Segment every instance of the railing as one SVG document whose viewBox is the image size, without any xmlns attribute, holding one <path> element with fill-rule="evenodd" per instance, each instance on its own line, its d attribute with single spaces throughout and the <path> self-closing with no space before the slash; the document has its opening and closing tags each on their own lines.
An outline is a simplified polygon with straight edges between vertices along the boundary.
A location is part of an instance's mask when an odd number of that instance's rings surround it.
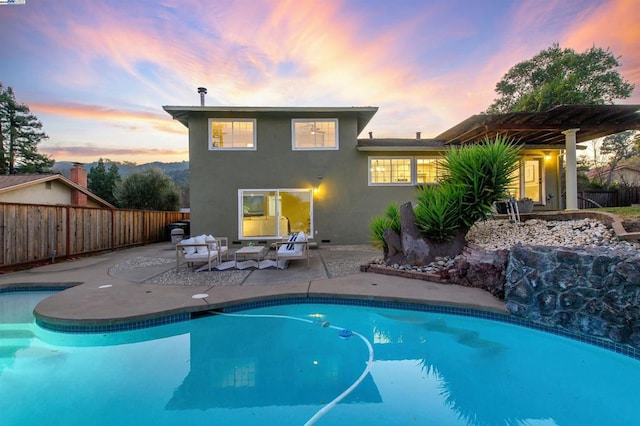
<svg viewBox="0 0 640 426">
<path fill-rule="evenodd" d="M 0 267 L 39 262 L 59 258 L 63 258 L 167 240 L 167 224 L 190 218 L 189 214 L 176 212 L 106 209 L 83 207 L 28 204 L 0 203 L 0 227 L 2 238 L 0 242 Z"/>
</svg>

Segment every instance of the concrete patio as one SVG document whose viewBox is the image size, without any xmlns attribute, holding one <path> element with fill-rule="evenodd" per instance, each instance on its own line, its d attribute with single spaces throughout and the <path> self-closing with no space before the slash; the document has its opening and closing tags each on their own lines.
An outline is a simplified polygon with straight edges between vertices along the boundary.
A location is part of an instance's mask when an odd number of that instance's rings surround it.
<svg viewBox="0 0 640 426">
<path fill-rule="evenodd" d="M 64 326 L 107 326 L 156 319 L 171 315 L 204 311 L 253 301 L 299 297 L 326 297 L 401 302 L 462 307 L 507 314 L 503 302 L 482 290 L 465 287 L 363 272 L 359 272 L 359 265 L 379 257 L 380 253 L 368 246 L 325 246 L 312 250 L 310 266 L 300 261 L 291 262 L 287 269 L 238 270 L 194 272 L 185 266 L 176 272 L 175 248 L 168 242 L 110 252 L 96 256 L 57 263 L 17 272 L 0 275 L 0 289 L 73 286 L 42 301 L 35 309 L 36 316 L 50 324 Z"/>
</svg>

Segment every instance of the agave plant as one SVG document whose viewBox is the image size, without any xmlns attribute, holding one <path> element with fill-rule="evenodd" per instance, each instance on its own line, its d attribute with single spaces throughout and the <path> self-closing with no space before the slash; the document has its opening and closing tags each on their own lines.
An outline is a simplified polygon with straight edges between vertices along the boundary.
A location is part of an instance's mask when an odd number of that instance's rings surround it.
<svg viewBox="0 0 640 426">
<path fill-rule="evenodd" d="M 438 186 L 427 186 L 420 188 L 417 199 L 418 203 L 415 209 L 416 225 L 424 236 L 436 242 L 451 241 L 461 230 L 464 234 L 474 223 L 491 215 L 493 203 L 505 197 L 511 174 L 518 168 L 519 149 L 509 139 L 498 135 L 495 139 L 486 139 L 478 144 L 451 149 L 444 154 L 441 164 L 444 171 L 443 178 Z"/>
<path fill-rule="evenodd" d="M 443 242 L 451 240 L 455 235 L 460 226 L 460 212 L 462 199 L 464 195 L 463 188 L 450 184 L 444 183 L 438 186 L 425 186 L 421 188 L 417 200 L 418 202 L 414 210 L 416 226 L 424 236 L 437 242 Z"/>
<path fill-rule="evenodd" d="M 460 218 L 462 227 L 470 228 L 477 221 L 485 219 L 491 215 L 493 203 L 501 199 L 505 198 L 512 174 L 518 169 L 519 149 L 513 141 L 502 135 L 498 135 L 492 139 L 486 138 L 478 144 L 451 149 L 445 153 L 441 164 L 447 173 L 442 185 L 451 185 L 461 188 L 464 193 L 460 205 Z"/>
</svg>

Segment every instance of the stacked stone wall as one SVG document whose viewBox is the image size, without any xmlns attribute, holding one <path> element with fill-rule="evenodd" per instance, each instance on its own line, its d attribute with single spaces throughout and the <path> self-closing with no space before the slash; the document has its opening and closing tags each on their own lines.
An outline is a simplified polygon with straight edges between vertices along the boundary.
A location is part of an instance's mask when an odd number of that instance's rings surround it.
<svg viewBox="0 0 640 426">
<path fill-rule="evenodd" d="M 609 248 L 562 248 L 535 246 L 515 246 L 510 250 L 505 282 L 505 304 L 510 313 L 538 323 L 588 335 L 607 339 L 640 348 L 640 253 L 626 250 L 613 250 Z"/>
</svg>

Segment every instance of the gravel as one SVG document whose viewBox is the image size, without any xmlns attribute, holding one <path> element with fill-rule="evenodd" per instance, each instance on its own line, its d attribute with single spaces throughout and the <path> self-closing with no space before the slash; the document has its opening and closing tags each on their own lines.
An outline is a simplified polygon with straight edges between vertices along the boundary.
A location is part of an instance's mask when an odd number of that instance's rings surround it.
<svg viewBox="0 0 640 426">
<path fill-rule="evenodd" d="M 361 265 L 370 263 L 382 256 L 382 251 L 368 245 L 343 245 L 339 246 L 324 246 L 316 250 L 312 250 L 312 256 L 319 256 L 329 279 L 358 273 Z M 184 263 L 177 272 L 172 268 L 145 281 L 149 284 L 199 286 L 210 286 L 241 285 L 253 270 L 221 270 L 196 272 Z M 175 259 L 134 258 L 113 267 L 121 270 L 149 266 L 156 266 L 167 263 L 175 266 Z"/>
<path fill-rule="evenodd" d="M 478 223 L 472 227 L 467 235 L 467 241 L 491 250 L 508 249 L 516 244 L 547 246 L 572 247 L 606 247 L 614 249 L 637 249 L 640 245 L 637 243 L 619 240 L 613 231 L 597 220 L 587 218 L 582 220 L 560 221 L 548 221 L 536 219 L 532 219 L 525 222 L 513 223 L 508 220 L 489 220 Z"/>
<path fill-rule="evenodd" d="M 587 219 L 567 221 L 549 221 L 532 219 L 524 222 L 516 223 L 505 220 L 489 220 L 478 223 L 472 227 L 467 235 L 467 242 L 475 244 L 490 250 L 509 249 L 516 244 L 571 247 L 605 247 L 613 249 L 636 250 L 640 249 L 640 243 L 618 240 L 614 232 L 596 219 Z M 346 245 L 344 246 L 325 246 L 313 251 L 313 255 L 320 257 L 329 278 L 344 276 L 359 272 L 361 265 L 371 263 L 384 264 L 380 250 L 368 245 Z M 166 285 L 208 286 L 239 285 L 247 278 L 252 270 L 243 270 L 205 271 L 196 273 L 185 264 L 177 273 L 173 267 L 164 272 L 145 281 L 147 283 Z M 146 267 L 175 265 L 175 258 L 159 258 L 137 257 L 115 265 L 113 269 L 117 271 Z M 427 273 L 438 273 L 439 270 L 452 268 L 453 258 L 439 258 L 434 262 L 427 266 L 394 265 L 395 268 L 415 270 Z"/>
</svg>

